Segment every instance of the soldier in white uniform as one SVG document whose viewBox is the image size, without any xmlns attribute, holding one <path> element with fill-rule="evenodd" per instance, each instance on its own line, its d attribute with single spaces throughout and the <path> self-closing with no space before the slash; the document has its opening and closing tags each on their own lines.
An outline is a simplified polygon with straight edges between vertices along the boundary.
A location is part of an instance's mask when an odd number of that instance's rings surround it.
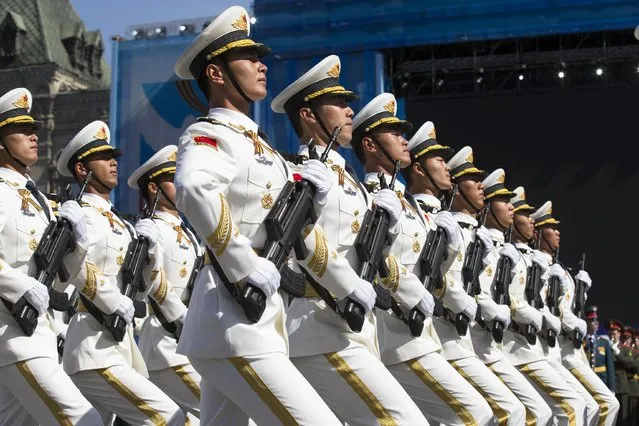
<svg viewBox="0 0 639 426">
<path fill-rule="evenodd" d="M 394 274 L 381 282 L 394 296 L 402 310 L 401 317 L 390 311 L 379 311 L 377 315 L 378 337 L 382 361 L 404 388 L 429 420 L 449 425 L 475 425 L 486 424 L 492 417 L 492 411 L 484 399 L 446 360 L 440 353 L 441 347 L 429 333 L 436 333 L 432 328 L 433 297 L 413 271 L 419 269 L 418 260 L 429 232 L 434 231 L 438 218 L 431 222 L 401 182 L 397 179 L 394 189 L 402 201 L 402 210 L 395 239 L 390 247 L 387 262 Z M 431 122 L 425 123 L 408 143 L 400 134 L 408 128 L 408 123 L 396 117 L 396 100 L 391 93 L 383 93 L 372 100 L 354 118 L 354 136 L 351 144 L 366 170 L 365 184 L 372 194 L 380 190 L 379 172 L 383 172 L 387 183 L 391 181 L 394 165 L 387 156 L 404 160 L 402 174 L 417 187 L 416 179 L 422 181 L 435 194 L 451 189 L 450 175 L 445 162 L 453 153 L 452 149 L 438 144 L 435 138 L 434 127 Z M 404 320 L 414 308 L 423 313 L 425 319 L 423 331 L 415 337 Z M 428 176 L 435 176 L 433 183 Z M 423 170 L 431 170 L 425 176 Z"/>
<path fill-rule="evenodd" d="M 483 324 L 475 324 L 471 329 L 474 347 L 479 356 L 489 367 L 513 392 L 526 407 L 526 424 L 545 425 L 551 420 L 552 410 L 542 397 L 516 367 L 525 362 L 523 353 L 531 352 L 530 345 L 522 335 L 527 325 L 533 323 L 536 331 L 541 328 L 542 314 L 527 303 L 524 297 L 525 280 L 526 266 L 514 245 L 504 241 L 504 233 L 513 225 L 514 215 L 514 208 L 509 201 L 515 194 L 506 187 L 504 169 L 497 169 L 483 180 L 485 203 L 485 208 L 489 209 L 486 219 L 486 226 L 490 233 L 493 245 L 485 259 L 485 267 L 479 278 L 482 292 L 479 296 Z M 502 256 L 511 261 L 510 282 L 504 282 L 507 292 L 503 296 L 503 304 L 495 306 L 495 281 L 499 261 Z M 504 327 L 501 344 L 495 344 L 491 333 L 495 318 L 491 318 L 491 311 L 505 307 L 505 313 L 511 313 L 512 317 L 505 321 L 501 320 Z M 541 348 L 537 346 L 535 360 L 543 359 Z"/>
<path fill-rule="evenodd" d="M 507 329 L 504 334 L 503 351 L 506 357 L 532 384 L 550 407 L 556 424 L 583 424 L 585 402 L 566 382 L 547 361 L 542 342 L 543 334 L 543 324 L 551 324 L 559 329 L 560 321 L 546 310 L 537 311 L 528 299 L 526 292 L 526 285 L 533 256 L 539 256 L 539 252 L 534 255 L 528 244 L 534 238 L 534 221 L 529 217 L 534 208 L 527 204 L 523 187 L 518 187 L 513 192 L 510 202 L 513 207 L 513 225 L 512 242 L 521 255 L 513 269 L 513 276 L 509 289 L 513 318 L 518 326 Z M 526 324 L 531 324 L 537 333 L 534 343 L 530 343 L 524 334 L 527 328 Z M 517 259 L 516 255 L 512 254 L 513 258 Z"/>
<path fill-rule="evenodd" d="M 456 326 L 450 321 L 440 319 L 434 323 L 444 348 L 444 354 L 451 363 L 487 400 L 499 425 L 520 425 L 525 423 L 526 411 L 524 406 L 513 393 L 482 360 L 493 363 L 501 359 L 502 355 L 495 351 L 491 344 L 485 344 L 475 349 L 468 331 L 461 337 Z M 484 205 L 484 187 L 482 180 L 486 173 L 474 166 L 472 148 L 467 146 L 457 152 L 448 162 L 453 180 L 458 186 L 458 193 L 452 206 L 453 216 L 461 228 L 461 239 L 459 253 L 452 260 L 452 264 L 446 275 L 446 293 L 451 288 L 464 289 L 462 275 L 462 270 L 469 245 L 476 238 L 484 247 L 484 263 L 493 245 L 490 234 L 485 227 L 478 227 L 477 216 Z M 487 297 L 479 297 L 483 309 L 493 308 L 490 313 L 493 319 L 508 321 L 508 317 L 504 311 L 490 304 Z M 474 320 L 475 314 L 466 316 L 470 321 Z M 501 373 L 505 373 L 506 368 L 498 370 Z M 475 354 L 475 350 L 480 353 L 481 358 Z"/>
<path fill-rule="evenodd" d="M 184 224 L 175 205 L 175 187 L 173 181 L 176 168 L 177 146 L 170 145 L 161 149 L 135 171 L 128 179 L 128 185 L 133 189 L 140 190 L 149 210 L 156 203 L 156 208 L 152 218 L 158 226 L 163 255 L 160 265 L 165 274 L 164 286 L 155 293 L 149 295 L 149 316 L 141 327 L 139 346 L 151 380 L 180 406 L 185 413 L 189 412 L 191 424 L 198 424 L 200 409 L 200 376 L 189 363 L 187 357 L 176 353 L 177 343 L 187 309 L 183 301 L 188 296 L 187 285 L 190 281 L 197 258 L 202 254 L 198 241 L 189 229 Z M 161 310 L 159 317 L 155 311 Z"/>
<path fill-rule="evenodd" d="M 224 11 L 199 35 L 177 62 L 174 72 L 182 79 L 196 79 L 208 100 L 210 109 L 208 116 L 189 126 L 179 139 L 175 181 L 177 207 L 194 227 L 201 240 L 206 242 L 207 256 L 206 264 L 198 275 L 178 346 L 178 353 L 186 355 L 201 377 L 201 423 L 209 425 L 246 425 L 250 418 L 260 425 L 292 424 L 337 425 L 339 421 L 308 382 L 290 361 L 284 304 L 279 292 L 280 272 L 273 263 L 258 255 L 266 240 L 266 230 L 262 223 L 286 183 L 292 180 L 292 173 L 281 156 L 268 144 L 257 124 L 247 116 L 252 102 L 266 97 L 266 68 L 260 60 L 271 49 L 250 39 L 249 16 L 244 8 L 235 6 Z M 315 203 L 318 207 L 327 194 L 328 171 L 324 165 L 311 162 L 300 174 L 316 186 Z M 263 292 L 266 307 L 260 317 L 250 321 L 238 301 L 249 283 L 253 292 Z M 305 240 L 314 254 L 314 233 L 310 232 Z"/>
<path fill-rule="evenodd" d="M 130 244 L 139 234 L 149 240 L 149 263 L 143 270 L 144 292 L 138 293 L 141 298 L 147 293 L 156 294 L 166 286 L 165 272 L 158 267 L 159 231 L 151 219 L 140 220 L 134 228 L 125 221 L 109 201 L 110 192 L 117 186 L 117 157 L 121 152 L 110 145 L 110 133 L 107 125 L 100 121 L 94 121 L 83 128 L 62 151 L 57 163 L 57 170 L 61 175 L 74 178 L 81 185 L 91 171 L 92 176 L 81 199 L 88 232 L 89 250 L 81 271 L 72 283 L 81 289 L 78 310 L 69 323 L 63 357 L 64 368 L 78 387 L 100 412 L 106 423 L 113 413 L 128 423 L 153 425 L 158 424 L 176 425 L 184 423 L 184 416 L 179 407 L 156 386 L 147 379 L 148 373 L 133 336 L 134 305 L 132 299 L 123 293 L 124 283 L 121 269 Z M 117 317 L 125 324 L 123 339 L 118 341 L 108 327 Z"/>
<path fill-rule="evenodd" d="M 375 301 L 375 292 L 371 283 L 361 279 L 355 271 L 360 266 L 354 243 L 365 215 L 372 203 L 372 195 L 367 193 L 334 145 L 328 156 L 327 163 L 330 167 L 332 185 L 326 204 L 314 230 L 318 247 L 326 255 L 311 257 L 297 263 L 306 271 L 307 278 L 328 290 L 342 303 L 347 297 L 360 304 L 365 312 L 364 324 L 360 332 L 353 332 L 344 320 L 322 301 L 309 283 L 306 297 L 293 299 L 287 312 L 292 361 L 318 391 L 340 419 L 350 425 L 391 424 L 427 424 L 427 421 L 413 401 L 380 360 L 376 324 L 376 312 L 371 310 Z M 272 101 L 271 108 L 277 113 L 286 113 L 300 140 L 300 156 L 307 158 L 309 153 L 307 144 L 312 138 L 319 156 L 324 152 L 331 133 L 336 126 L 342 127 L 337 144 L 348 148 L 352 135 L 353 112 L 347 103 L 357 97 L 339 83 L 340 63 L 338 56 L 331 55 L 321 61 L 285 89 Z M 387 189 L 378 192 L 375 197 L 376 208 L 381 208 L 389 213 L 390 228 L 393 232 L 401 211 L 401 203 L 394 192 Z M 412 297 L 412 307 L 420 301 L 421 296 Z"/>
<path fill-rule="evenodd" d="M 619 408 L 619 404 L 615 396 L 597 376 L 591 368 L 581 345 L 575 350 L 571 337 L 576 329 L 585 337 L 587 330 L 585 321 L 577 317 L 573 312 L 575 293 L 575 285 L 572 277 L 559 262 L 552 264 L 552 258 L 551 254 L 558 250 L 560 241 L 560 233 L 558 229 L 559 221 L 552 216 L 552 203 L 548 201 L 535 212 L 531 216 L 535 222 L 535 226 L 541 234 L 540 241 L 540 250 L 543 252 L 549 266 L 545 274 L 548 281 L 552 277 L 558 278 L 561 288 L 560 295 L 557 303 L 559 307 L 561 323 L 561 331 L 558 336 L 555 347 L 550 350 L 549 359 L 558 364 L 560 359 L 563 365 L 577 381 L 580 386 L 566 378 L 587 402 L 587 418 L 590 424 L 606 425 L 614 424 Z M 589 286 L 591 282 L 589 275 L 584 271 L 579 271 L 577 277 L 583 281 Z M 598 416 L 593 411 L 593 405 L 588 395 L 594 400 L 598 407 Z M 545 287 L 545 296 L 550 298 L 548 282 Z"/>
<path fill-rule="evenodd" d="M 49 203 L 28 175 L 28 169 L 38 161 L 38 138 L 35 132 L 43 126 L 30 115 L 32 97 L 27 89 L 17 88 L 0 97 L 0 297 L 2 301 L 0 305 L 0 424 L 23 425 L 100 425 L 100 416 L 59 365 L 53 317 L 47 312 L 49 305 L 49 293 L 47 287 L 32 277 L 36 272 L 33 254 L 49 222 L 54 219 Z M 70 274 L 77 273 L 86 254 L 86 244 L 80 244 L 86 237 L 86 229 L 78 225 L 82 220 L 82 210 L 76 203 L 62 208 L 61 215 L 71 221 L 78 243 L 74 252 L 64 260 Z M 32 335 L 26 335 L 12 314 L 12 304 L 21 303 L 22 298 L 38 312 L 37 324 Z"/>
</svg>

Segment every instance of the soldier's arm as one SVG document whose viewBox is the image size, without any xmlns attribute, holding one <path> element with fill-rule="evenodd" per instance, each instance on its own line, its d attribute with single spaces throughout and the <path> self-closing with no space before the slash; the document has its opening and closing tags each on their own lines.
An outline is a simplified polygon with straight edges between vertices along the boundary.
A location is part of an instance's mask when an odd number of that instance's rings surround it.
<svg viewBox="0 0 639 426">
<path fill-rule="evenodd" d="M 65 266 L 69 262 L 80 262 L 76 275 L 71 277 L 69 282 L 63 284 L 67 285 L 71 284 L 77 288 L 81 294 L 89 300 L 101 311 L 106 314 L 112 314 L 118 307 L 123 296 L 115 281 L 104 275 L 95 262 L 96 254 L 96 248 L 95 233 L 90 232 L 94 226 L 90 215 L 87 215 L 88 243 L 86 250 L 86 255 L 83 256 L 82 251 L 77 250 L 68 255 L 65 259 Z"/>
<path fill-rule="evenodd" d="M 233 154 L 233 144 L 231 131 L 222 126 L 205 123 L 196 123 L 188 128 L 180 138 L 175 179 L 176 193 L 176 205 L 196 230 L 199 235 L 205 237 L 206 243 L 230 281 L 236 283 L 254 271 L 258 256 L 252 249 L 250 240 L 240 233 L 232 218 L 230 208 L 225 195 L 227 188 L 236 174 L 236 161 Z"/>
<path fill-rule="evenodd" d="M 394 299 L 405 309 L 413 309 L 422 299 L 427 290 L 419 278 L 415 274 L 410 272 L 393 254 L 390 254 L 384 259 L 389 272 L 387 278 L 377 278 L 383 287 L 390 291 Z"/>
<path fill-rule="evenodd" d="M 530 305 L 527 300 L 525 293 L 525 289 L 527 276 L 527 265 L 522 255 L 517 265 L 513 269 L 512 280 L 508 288 L 510 298 L 510 302 L 511 313 L 513 320 L 521 324 L 542 323 L 543 314 Z"/>
<path fill-rule="evenodd" d="M 436 292 L 435 296 L 440 298 L 446 307 L 455 313 L 461 313 L 468 305 L 470 296 L 465 291 L 462 274 L 463 262 L 463 257 L 461 253 L 466 251 L 469 242 L 464 241 L 460 250 L 457 251 L 447 246 L 447 260 L 442 262 L 441 269 L 444 285 L 441 291 Z"/>
<path fill-rule="evenodd" d="M 578 317 L 574 314 L 572 310 L 572 306 L 574 302 L 574 284 L 572 280 L 567 272 L 566 273 L 568 282 L 564 289 L 562 285 L 563 294 L 559 300 L 559 307 L 561 315 L 560 317 L 562 324 L 566 329 L 570 331 L 574 330 L 577 326 L 578 321 Z"/>
<path fill-rule="evenodd" d="M 4 259 L 0 259 L 0 296 L 12 303 L 16 303 L 28 290 L 32 288 L 30 277 L 26 274 L 8 265 Z M 0 233 L 6 224 L 6 217 L 4 213 L 4 206 L 2 202 L 2 197 L 0 197 Z"/>
</svg>

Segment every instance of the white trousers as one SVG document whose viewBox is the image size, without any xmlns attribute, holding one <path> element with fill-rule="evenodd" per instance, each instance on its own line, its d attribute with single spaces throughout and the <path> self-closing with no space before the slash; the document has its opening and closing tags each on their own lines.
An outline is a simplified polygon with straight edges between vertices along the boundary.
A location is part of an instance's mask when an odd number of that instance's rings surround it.
<svg viewBox="0 0 639 426">
<path fill-rule="evenodd" d="M 200 387 L 201 377 L 190 364 L 186 364 L 161 370 L 153 371 L 149 371 L 149 380 L 159 387 L 164 393 L 177 403 L 185 414 L 189 414 L 189 423 L 194 426 L 199 424 L 199 420 L 195 420 L 192 418 L 199 419 L 200 413 L 200 402 L 201 392 Z"/>
<path fill-rule="evenodd" d="M 570 388 L 580 396 L 585 403 L 583 416 L 585 425 L 590 426 L 596 426 L 599 418 L 599 406 L 592 396 L 587 391 L 561 362 L 561 360 L 559 360 L 554 357 L 548 357 L 547 361 L 553 369 L 557 372 Z"/>
<path fill-rule="evenodd" d="M 611 426 L 615 424 L 620 405 L 616 397 L 588 365 L 584 364 L 568 370 L 594 399 L 598 405 L 599 413 L 597 425 L 602 426 Z"/>
<path fill-rule="evenodd" d="M 428 422 L 416 404 L 379 359 L 362 346 L 341 351 L 312 356 L 293 358 L 292 361 L 298 369 L 302 373 L 341 420 L 351 426 L 359 426 L 379 424 L 384 425 L 409 425 L 413 426 L 428 425 Z"/>
<path fill-rule="evenodd" d="M 75 425 L 88 426 L 101 425 L 102 421 L 99 414 L 73 383 L 62 367 L 56 360 L 48 358 L 37 358 L 8 365 L 0 368 L 0 425 L 16 425 L 25 426 L 38 425 L 46 426 L 61 425 L 68 426 Z"/>
<path fill-rule="evenodd" d="M 552 418 L 552 410 L 548 404 L 521 372 L 504 358 L 488 365 L 489 369 L 506 385 L 525 406 L 526 414 L 526 425 L 531 426 L 544 426 L 549 424 Z"/>
<path fill-rule="evenodd" d="M 129 366 L 118 365 L 103 369 L 81 371 L 71 376 L 72 380 L 81 391 L 100 413 L 105 424 L 110 422 L 113 413 L 126 422 L 133 425 L 148 425 L 152 426 L 160 424 L 170 426 L 184 425 L 185 417 L 178 405 L 174 402 L 154 384 Z"/>
<path fill-rule="evenodd" d="M 525 424 L 526 416 L 526 411 L 524 406 L 507 386 L 485 365 L 476 357 L 470 357 L 449 361 L 462 377 L 468 381 L 484 398 L 487 401 L 493 412 L 493 422 L 500 426 L 510 425 L 514 426 L 516 425 L 520 426 Z"/>
<path fill-rule="evenodd" d="M 493 412 L 488 404 L 477 390 L 461 376 L 439 352 L 433 352 L 412 360 L 388 366 L 386 367 L 407 392 L 430 422 L 454 426 L 460 425 L 469 426 L 483 425 L 488 423 L 492 420 Z"/>
<path fill-rule="evenodd" d="M 204 426 L 223 425 L 239 426 L 252 424 L 250 418 L 259 426 L 292 425 L 306 425 L 329 426 L 342 425 L 314 389 L 283 353 L 271 353 L 256 356 L 201 360 L 190 357 L 191 364 L 201 376 L 201 401 L 200 424 Z"/>
<path fill-rule="evenodd" d="M 545 360 L 541 360 L 517 366 L 522 373 L 531 383 L 551 408 L 556 424 L 560 425 L 575 426 L 580 426 L 584 425 L 585 402 L 582 397 L 571 388 L 567 383 L 560 373 Z"/>
</svg>

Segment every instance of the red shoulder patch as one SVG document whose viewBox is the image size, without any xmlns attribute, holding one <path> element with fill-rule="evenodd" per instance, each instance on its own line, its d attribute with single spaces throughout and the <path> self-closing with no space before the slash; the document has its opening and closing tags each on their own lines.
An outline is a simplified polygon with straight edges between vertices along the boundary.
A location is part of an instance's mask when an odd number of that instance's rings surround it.
<svg viewBox="0 0 639 426">
<path fill-rule="evenodd" d="M 193 140 L 197 146 L 201 145 L 208 146 L 217 150 L 218 148 L 218 142 L 216 139 L 210 138 L 206 136 L 195 136 L 194 135 Z"/>
<path fill-rule="evenodd" d="M 301 174 L 297 173 L 293 173 L 293 177 L 294 181 L 301 181 L 302 179 L 302 178 Z"/>
</svg>

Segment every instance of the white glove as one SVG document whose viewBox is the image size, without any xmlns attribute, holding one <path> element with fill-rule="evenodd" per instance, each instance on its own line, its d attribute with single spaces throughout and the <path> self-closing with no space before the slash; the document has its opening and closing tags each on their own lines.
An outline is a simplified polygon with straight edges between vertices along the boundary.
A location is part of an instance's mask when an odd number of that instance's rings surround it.
<svg viewBox="0 0 639 426">
<path fill-rule="evenodd" d="M 618 346 L 618 342 L 613 342 L 611 346 L 613 351 L 616 354 L 614 355 L 619 355 L 620 351 L 619 347 Z"/>
<path fill-rule="evenodd" d="M 465 314 L 472 322 L 475 318 L 477 310 L 477 303 L 473 297 L 467 295 L 467 302 L 466 306 L 462 312 L 461 313 Z"/>
<path fill-rule="evenodd" d="M 376 293 L 372 285 L 366 281 L 361 279 L 357 281 L 357 285 L 353 291 L 347 296 L 354 301 L 359 303 L 364 309 L 366 314 L 374 307 L 376 298 Z"/>
<path fill-rule="evenodd" d="M 554 331 L 557 336 L 561 330 L 561 321 L 559 318 L 547 311 L 543 311 L 542 313 L 546 329 Z"/>
<path fill-rule="evenodd" d="M 582 319 L 578 319 L 577 322 L 575 329 L 576 330 L 580 333 L 581 336 L 586 336 L 587 329 L 587 325 L 585 321 Z"/>
<path fill-rule="evenodd" d="M 381 189 L 375 196 L 374 203 L 380 208 L 384 209 L 389 215 L 390 220 L 389 227 L 394 228 L 400 218 L 402 210 L 402 205 L 400 200 L 396 193 L 392 190 L 388 189 Z"/>
<path fill-rule="evenodd" d="M 302 168 L 300 172 L 301 177 L 311 183 L 316 189 L 314 197 L 314 201 L 320 204 L 326 204 L 327 196 L 332 186 L 333 182 L 331 177 L 331 173 L 324 163 L 315 159 L 309 159 Z"/>
<path fill-rule="evenodd" d="M 64 203 L 63 203 L 59 210 L 59 216 L 69 221 L 72 226 L 75 238 L 78 244 L 85 247 L 88 243 L 87 217 L 83 208 L 74 200 L 70 200 Z"/>
<path fill-rule="evenodd" d="M 49 299 L 50 301 L 48 290 L 46 286 L 35 279 L 31 278 L 32 287 L 25 292 L 24 296 L 27 301 L 35 308 L 40 316 L 44 314 L 47 310 L 49 306 Z"/>
<path fill-rule="evenodd" d="M 118 307 L 114 313 L 121 317 L 126 323 L 126 324 L 130 324 L 133 320 L 135 312 L 133 301 L 128 297 L 122 295 L 120 299 L 120 303 Z"/>
<path fill-rule="evenodd" d="M 486 321 L 491 321 L 496 320 L 504 323 L 505 327 L 509 325 L 511 320 L 510 315 L 510 309 L 508 306 L 495 303 L 487 294 L 481 293 L 477 298 L 477 303 L 481 309 L 481 317 Z"/>
<path fill-rule="evenodd" d="M 548 263 L 547 258 L 541 251 L 537 250 L 533 250 L 533 251 L 530 258 L 531 261 L 536 264 L 541 268 L 542 274 L 546 272 L 546 271 L 549 267 Z"/>
<path fill-rule="evenodd" d="M 592 283 L 592 281 L 588 273 L 589 272 L 583 271 L 585 270 L 581 270 L 575 275 L 575 280 L 579 280 L 584 282 L 586 285 L 586 290 L 587 290 L 591 287 Z"/>
<path fill-rule="evenodd" d="M 443 229 L 446 233 L 448 240 L 448 244 L 451 249 L 455 250 L 459 250 L 462 242 L 463 237 L 461 233 L 461 229 L 458 223 L 454 218 L 450 212 L 446 211 L 441 211 L 435 215 L 434 220 L 435 224 Z"/>
<path fill-rule="evenodd" d="M 546 330 L 547 329 L 554 331 L 556 335 L 557 333 L 558 335 L 561 330 L 561 320 L 556 316 L 547 311 L 542 312 Z"/>
<path fill-rule="evenodd" d="M 490 253 L 494 245 L 492 238 L 489 231 L 485 226 L 480 226 L 482 227 L 476 228 L 475 239 L 479 239 L 479 240 L 484 247 L 484 255 Z"/>
<path fill-rule="evenodd" d="M 499 252 L 500 256 L 505 256 L 507 257 L 511 260 L 513 268 L 518 263 L 521 257 L 521 255 L 514 245 L 510 243 L 505 243 Z"/>
<path fill-rule="evenodd" d="M 255 270 L 248 275 L 247 282 L 262 290 L 267 297 L 271 297 L 279 288 L 281 279 L 280 272 L 272 262 L 259 256 Z"/>
<path fill-rule="evenodd" d="M 415 307 L 424 314 L 426 318 L 431 317 L 433 313 L 435 304 L 432 294 L 430 292 L 426 291 L 419 302 Z"/>
<path fill-rule="evenodd" d="M 160 238 L 160 232 L 159 228 L 155 222 L 149 218 L 138 220 L 135 226 L 136 232 L 141 236 L 145 237 L 149 242 L 149 254 L 154 255 L 156 254 L 157 243 Z"/>
</svg>

